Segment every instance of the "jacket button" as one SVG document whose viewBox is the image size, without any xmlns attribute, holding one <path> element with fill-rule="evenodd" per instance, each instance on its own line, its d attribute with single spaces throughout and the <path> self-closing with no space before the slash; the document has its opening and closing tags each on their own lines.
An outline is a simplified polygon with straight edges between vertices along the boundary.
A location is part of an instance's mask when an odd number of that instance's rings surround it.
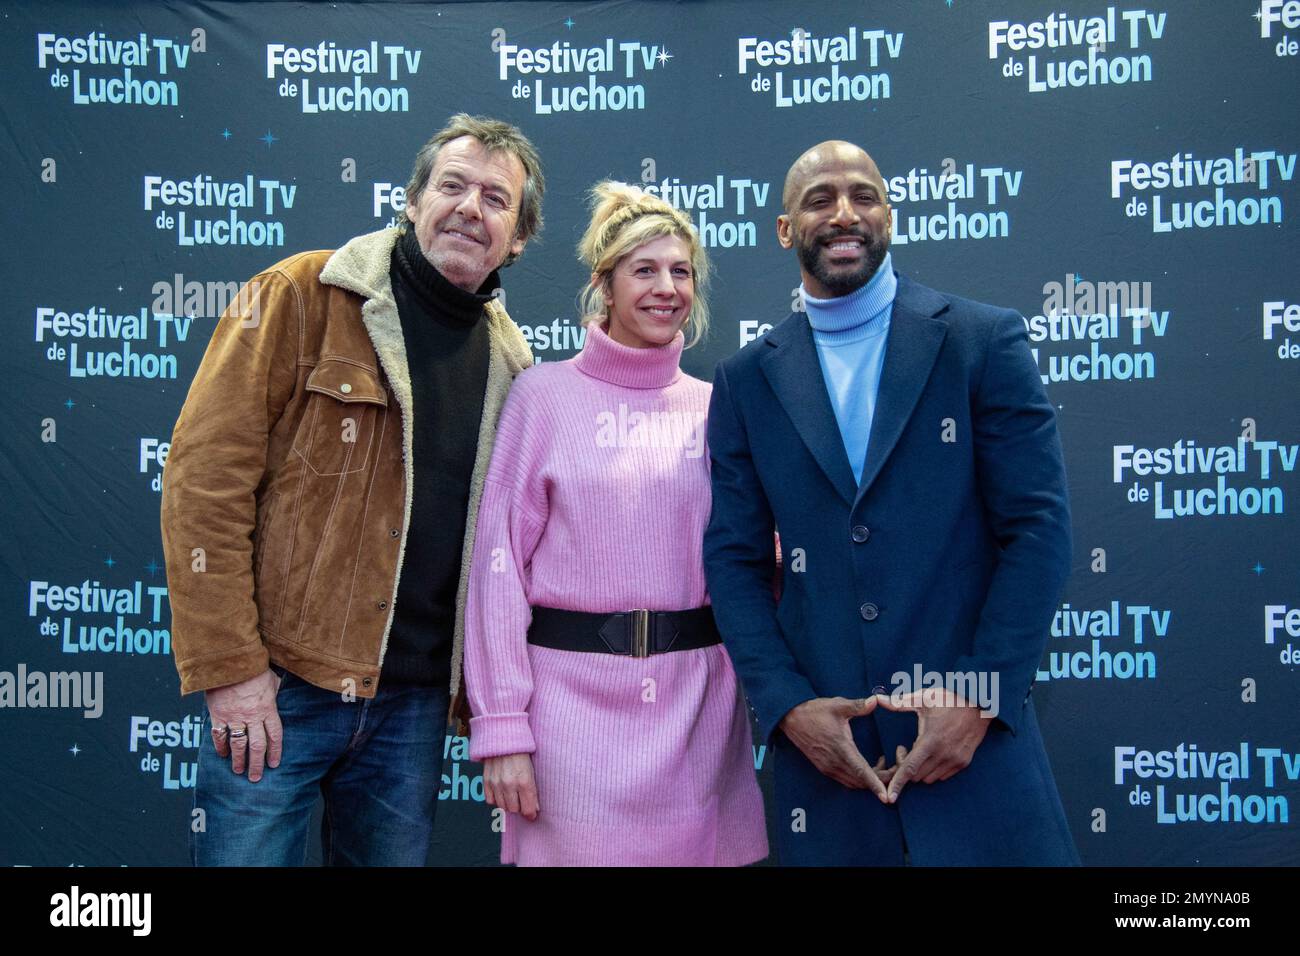
<svg viewBox="0 0 1300 956">
<path fill-rule="evenodd" d="M 377 603 L 377 607 L 379 610 L 383 610 L 387 608 L 388 604 L 386 601 L 381 601 Z"/>
<path fill-rule="evenodd" d="M 861 605 L 860 610 L 860 614 L 863 619 L 870 622 L 875 620 L 879 615 L 879 608 L 873 603 L 868 602 Z"/>
<path fill-rule="evenodd" d="M 853 541 L 860 544 L 866 542 L 870 535 L 870 530 L 865 526 L 859 525 L 853 527 L 851 532 Z"/>
<path fill-rule="evenodd" d="M 340 391 L 345 394 L 351 393 L 352 389 L 351 384 L 347 383 L 342 383 L 340 386 Z"/>
<path fill-rule="evenodd" d="M 400 533 L 399 529 L 394 528 L 390 530 L 390 536 L 394 538 L 398 537 Z"/>
<path fill-rule="evenodd" d="M 363 686 L 368 687 L 373 684 L 373 679 L 368 677 L 362 680 Z"/>
</svg>

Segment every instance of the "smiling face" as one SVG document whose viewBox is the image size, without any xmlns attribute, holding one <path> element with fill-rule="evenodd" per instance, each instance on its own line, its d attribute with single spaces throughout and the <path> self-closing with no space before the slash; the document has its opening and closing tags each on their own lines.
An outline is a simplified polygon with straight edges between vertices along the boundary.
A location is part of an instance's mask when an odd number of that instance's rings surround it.
<svg viewBox="0 0 1300 956">
<path fill-rule="evenodd" d="M 606 286 L 605 295 L 610 317 L 607 333 L 615 342 L 637 348 L 655 347 L 671 343 L 689 315 L 694 297 L 694 281 L 688 245 L 675 235 L 666 235 L 647 242 L 635 249 L 616 264 Z"/>
<path fill-rule="evenodd" d="M 438 152 L 427 185 L 416 199 L 408 200 L 407 212 L 424 255 L 449 282 L 466 291 L 476 292 L 490 273 L 501 265 L 510 254 L 519 255 L 526 242 L 515 236 L 526 171 L 518 158 L 506 151 L 489 152 L 476 138 L 465 136 L 447 142 Z"/>
<path fill-rule="evenodd" d="M 794 248 L 800 260 L 804 288 L 814 298 L 834 298 L 849 294 L 870 280 L 888 253 L 892 226 L 892 210 L 887 201 L 884 182 L 874 162 L 862 149 L 845 142 L 831 141 L 812 148 L 798 159 L 788 175 L 783 196 L 786 212 L 778 218 L 778 239 L 783 248 Z"/>
</svg>

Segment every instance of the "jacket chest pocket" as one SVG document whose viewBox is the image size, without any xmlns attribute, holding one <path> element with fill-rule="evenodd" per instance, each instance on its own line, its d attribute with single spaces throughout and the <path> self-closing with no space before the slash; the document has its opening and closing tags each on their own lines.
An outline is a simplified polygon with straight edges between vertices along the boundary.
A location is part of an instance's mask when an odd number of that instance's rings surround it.
<svg viewBox="0 0 1300 956">
<path fill-rule="evenodd" d="M 299 427 L 293 447 L 316 475 L 326 476 L 349 474 L 363 470 L 368 464 L 377 419 L 387 404 L 386 391 L 378 373 L 352 363 L 335 359 L 325 359 L 318 364 L 308 377 L 304 390 L 310 393 L 308 410 Z"/>
</svg>

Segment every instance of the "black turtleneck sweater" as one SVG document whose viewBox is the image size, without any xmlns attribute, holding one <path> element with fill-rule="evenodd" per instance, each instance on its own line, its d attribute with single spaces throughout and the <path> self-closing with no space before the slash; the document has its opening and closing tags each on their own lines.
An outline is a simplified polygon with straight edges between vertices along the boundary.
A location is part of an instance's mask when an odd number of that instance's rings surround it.
<svg viewBox="0 0 1300 956">
<path fill-rule="evenodd" d="M 412 391 L 414 485 L 411 516 L 390 634 L 381 672 L 381 682 L 448 687 L 461 559 L 471 477 L 475 461 L 489 359 L 488 333 L 483 308 L 498 283 L 498 273 L 490 274 L 478 293 L 468 293 L 447 281 L 423 255 L 413 231 L 408 229 L 394 247 L 389 273 L 403 332 Z"/>
</svg>

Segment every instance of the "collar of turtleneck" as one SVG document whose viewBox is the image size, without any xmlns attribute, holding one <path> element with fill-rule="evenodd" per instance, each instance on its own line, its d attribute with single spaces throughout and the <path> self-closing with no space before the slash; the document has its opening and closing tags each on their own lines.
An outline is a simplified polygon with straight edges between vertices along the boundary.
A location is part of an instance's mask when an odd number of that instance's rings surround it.
<svg viewBox="0 0 1300 956">
<path fill-rule="evenodd" d="M 847 295 L 828 299 L 817 299 L 804 292 L 803 298 L 809 322 L 822 341 L 848 342 L 878 334 L 888 327 L 890 311 L 897 290 L 897 278 L 892 269 L 891 254 L 887 252 L 881 264 L 868 282 Z"/>
<path fill-rule="evenodd" d="M 674 383 L 682 375 L 679 364 L 684 345 L 684 334 L 679 331 L 673 340 L 664 346 L 637 348 L 621 344 L 610 338 L 602 326 L 594 322 L 587 325 L 584 346 L 574 362 L 578 370 L 591 377 L 622 387 L 647 389 L 665 387 Z"/>
<path fill-rule="evenodd" d="M 413 229 L 407 228 L 394 247 L 393 261 L 399 273 L 424 306 L 434 312 L 467 324 L 475 323 L 483 315 L 483 307 L 492 297 L 490 292 L 499 287 L 499 274 L 494 270 L 475 293 L 467 292 L 448 281 L 425 257 Z"/>
</svg>

